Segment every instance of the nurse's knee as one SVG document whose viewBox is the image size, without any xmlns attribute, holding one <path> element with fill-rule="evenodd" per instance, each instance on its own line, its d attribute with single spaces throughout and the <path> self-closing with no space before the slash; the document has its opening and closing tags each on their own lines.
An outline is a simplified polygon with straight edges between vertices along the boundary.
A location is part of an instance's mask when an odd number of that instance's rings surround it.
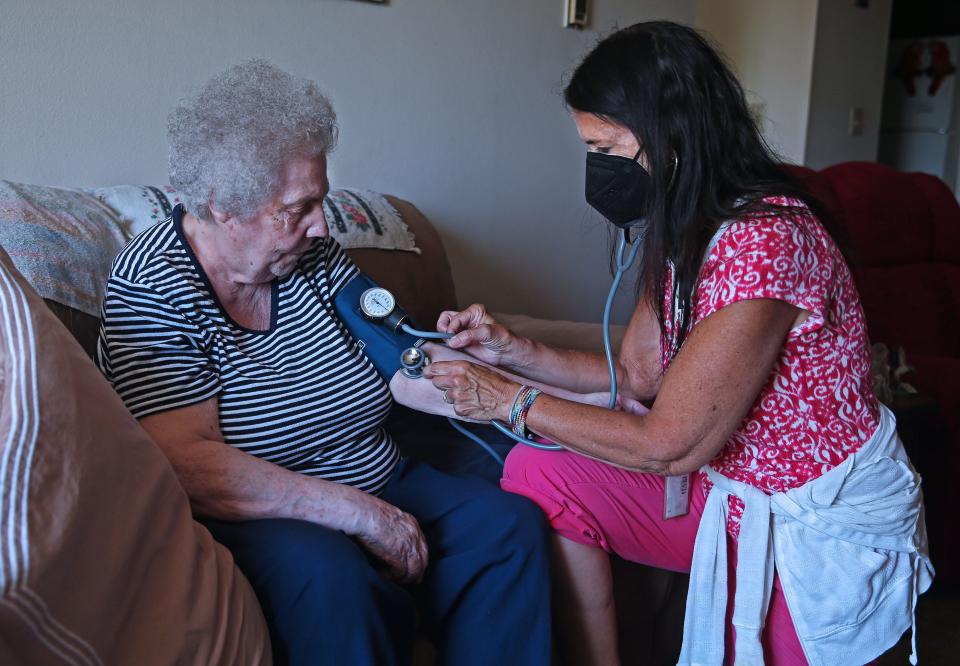
<svg viewBox="0 0 960 666">
<path fill-rule="evenodd" d="M 546 451 L 526 446 L 518 445 L 512 449 L 505 462 L 501 486 L 513 492 L 524 488 L 544 490 L 564 487 L 582 477 L 582 459 L 569 452 Z"/>
</svg>

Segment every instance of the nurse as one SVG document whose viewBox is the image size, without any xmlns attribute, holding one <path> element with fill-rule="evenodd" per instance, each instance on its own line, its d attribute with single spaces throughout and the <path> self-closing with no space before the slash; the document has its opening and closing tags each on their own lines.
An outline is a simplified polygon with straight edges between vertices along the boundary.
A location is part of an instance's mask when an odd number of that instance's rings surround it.
<svg viewBox="0 0 960 666">
<path fill-rule="evenodd" d="M 862 308 L 849 269 L 828 231 L 824 208 L 784 171 L 753 123 L 740 85 L 715 51 L 692 28 L 665 22 L 633 24 L 601 41 L 576 68 L 564 98 L 586 150 L 586 200 L 611 222 L 640 238 L 638 299 L 614 368 L 625 405 L 652 404 L 613 411 L 544 394 L 471 361 L 438 361 L 424 371 L 464 418 L 508 420 L 518 433 L 531 431 L 562 444 L 562 453 L 517 446 L 507 460 L 501 487 L 537 502 L 553 528 L 557 636 L 572 664 L 617 664 L 616 628 L 609 554 L 658 567 L 691 573 L 681 663 L 864 664 L 885 652 L 912 623 L 917 594 L 930 586 L 933 573 L 926 547 L 919 479 L 900 444 L 893 415 L 879 403 L 872 390 L 870 347 Z M 554 349 L 517 335 L 494 320 L 481 304 L 440 316 L 438 330 L 456 334 L 448 344 L 483 362 L 529 379 L 583 393 L 606 390 L 610 379 L 602 355 Z"/>
</svg>

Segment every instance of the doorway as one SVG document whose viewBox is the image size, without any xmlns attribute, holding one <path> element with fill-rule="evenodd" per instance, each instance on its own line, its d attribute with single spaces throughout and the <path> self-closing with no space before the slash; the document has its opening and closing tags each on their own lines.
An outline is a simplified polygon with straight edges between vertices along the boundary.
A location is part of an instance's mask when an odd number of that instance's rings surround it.
<svg viewBox="0 0 960 666">
<path fill-rule="evenodd" d="M 947 3 L 935 0 L 893 0 L 878 156 L 878 161 L 902 171 L 918 171 L 932 174 L 942 179 L 956 194 L 960 193 L 960 88 L 957 82 L 960 71 L 960 3 Z"/>
</svg>

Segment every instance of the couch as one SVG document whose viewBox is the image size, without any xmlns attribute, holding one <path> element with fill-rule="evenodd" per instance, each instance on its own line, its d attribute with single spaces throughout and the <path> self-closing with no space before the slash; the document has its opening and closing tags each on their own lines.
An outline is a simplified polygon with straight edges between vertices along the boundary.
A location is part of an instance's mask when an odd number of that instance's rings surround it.
<svg viewBox="0 0 960 666">
<path fill-rule="evenodd" d="M 917 400 L 902 395 L 891 403 L 905 444 L 924 481 L 931 552 L 939 586 L 960 585 L 960 531 L 953 525 L 950 507 L 960 504 L 960 487 L 949 478 L 950 471 L 960 469 L 960 204 L 942 180 L 928 174 L 898 172 L 885 165 L 849 161 L 818 171 L 796 167 L 793 172 L 831 211 L 838 238 L 847 256 L 864 308 L 871 342 L 906 350 L 906 363 L 915 370 L 904 378 L 926 398 L 931 408 L 920 413 L 923 423 L 914 424 Z"/>
<path fill-rule="evenodd" d="M 112 195 L 95 198 L 92 192 L 0 183 L 0 244 L 8 247 L 13 260 L 0 249 L 0 277 L 11 275 L 29 297 L 34 328 L 44 334 L 38 357 L 47 402 L 69 404 L 68 418 L 52 418 L 53 407 L 41 410 L 43 421 L 37 458 L 43 473 L 33 475 L 33 492 L 25 506 L 36 547 L 29 588 L 36 591 L 36 610 L 5 591 L 0 596 L 0 663 L 47 663 L 51 651 L 65 651 L 82 663 L 169 663 L 177 659 L 200 663 L 269 663 L 269 639 L 252 591 L 226 551 L 190 515 L 189 503 L 165 459 L 130 416 L 89 359 L 94 355 L 99 322 L 93 296 L 82 296 L 105 280 L 110 261 L 131 233 L 162 218 L 176 196 L 168 189 L 125 186 L 125 193 L 148 205 L 131 221 Z M 457 307 L 451 272 L 440 237 L 428 220 L 408 201 L 387 197 L 415 237 L 418 252 L 355 246 L 347 250 L 360 269 L 391 291 L 418 322 L 433 323 L 441 310 Z M 619 562 L 616 567 L 626 653 L 644 663 L 671 663 L 678 650 L 686 577 Z M 415 413 L 397 406 L 388 424 L 405 455 L 423 459 L 448 472 L 476 475 L 496 484 L 500 467 L 469 440 L 455 433 L 442 418 Z M 519 332 L 571 348 L 600 349 L 599 326 L 572 322 L 547 322 L 524 316 L 504 316 Z M 32 286 L 16 269 L 31 275 L 39 255 L 54 255 L 59 287 L 39 277 Z M 504 456 L 514 444 L 491 428 L 469 424 Z M 0 355 L 5 378 L 16 374 L 15 354 Z M 416 663 L 431 663 L 430 644 L 418 641 Z M 19 332 L 10 326 L 0 329 L 0 346 L 6 349 Z M 0 412 L 0 439 L 8 433 L 12 414 Z M 43 251 L 21 229 L 34 233 L 41 226 Z M 39 624 L 17 604 L 56 623 Z M 0 449 L 0 461 L 16 452 L 8 443 Z M 41 301 L 31 286 L 42 292 L 61 295 Z"/>
</svg>

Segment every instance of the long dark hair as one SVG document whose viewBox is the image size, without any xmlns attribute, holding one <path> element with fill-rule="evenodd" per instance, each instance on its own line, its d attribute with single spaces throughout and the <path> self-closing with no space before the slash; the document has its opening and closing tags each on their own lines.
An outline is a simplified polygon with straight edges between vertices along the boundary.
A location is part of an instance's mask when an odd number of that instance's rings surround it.
<svg viewBox="0 0 960 666">
<path fill-rule="evenodd" d="M 753 122 L 741 85 L 712 47 L 692 28 L 669 22 L 645 22 L 618 31 L 599 42 L 575 70 L 563 94 L 568 107 L 622 125 L 632 132 L 645 152 L 654 186 L 640 259 L 638 290 L 650 293 L 660 326 L 662 340 L 675 356 L 691 327 L 697 278 L 709 240 L 724 221 L 772 214 L 808 215 L 802 207 L 780 207 L 763 201 L 770 196 L 785 196 L 802 202 L 823 222 L 827 214 L 822 205 L 785 172 Z M 675 267 L 676 290 L 670 304 L 673 336 L 666 331 L 663 301 L 667 286 L 669 260 Z"/>
</svg>

